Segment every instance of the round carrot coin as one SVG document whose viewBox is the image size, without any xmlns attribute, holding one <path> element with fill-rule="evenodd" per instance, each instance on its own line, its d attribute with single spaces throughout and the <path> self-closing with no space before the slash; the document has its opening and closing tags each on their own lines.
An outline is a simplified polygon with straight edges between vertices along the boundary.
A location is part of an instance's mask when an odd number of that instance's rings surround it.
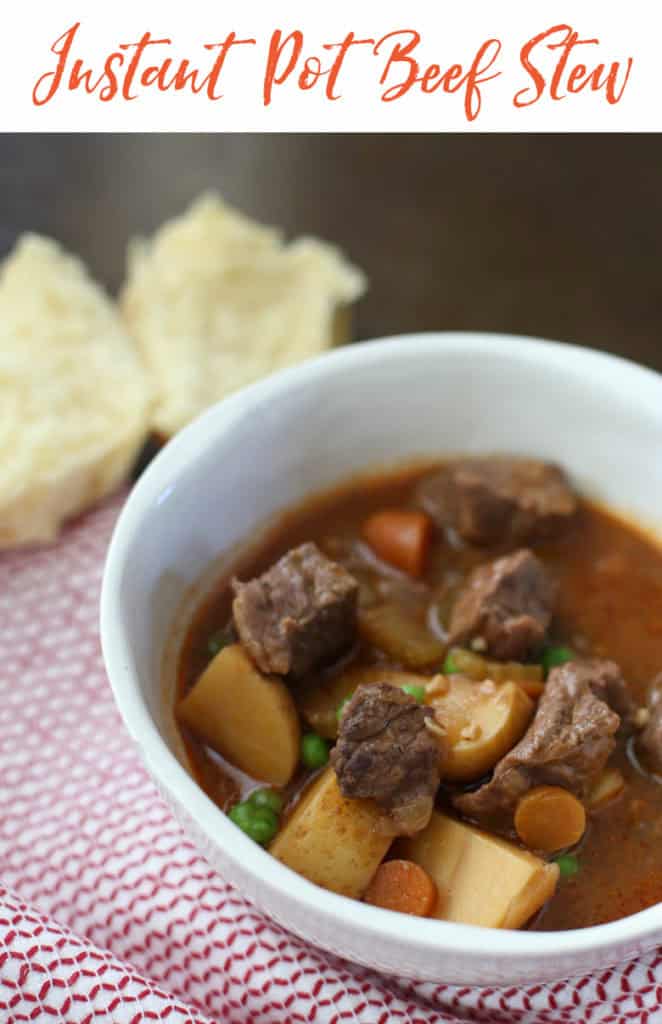
<svg viewBox="0 0 662 1024">
<path fill-rule="evenodd" d="M 541 786 L 531 790 L 520 799 L 515 812 L 514 821 L 516 831 L 521 841 L 529 848 L 550 853 L 575 845 L 583 835 L 586 825 L 586 814 L 583 804 L 571 793 L 563 788 L 554 786 Z"/>
<path fill-rule="evenodd" d="M 364 896 L 365 902 L 382 908 L 419 916 L 430 916 L 436 908 L 438 899 L 437 885 L 425 870 L 415 863 L 407 860 L 391 860 L 380 864 Z"/>
</svg>

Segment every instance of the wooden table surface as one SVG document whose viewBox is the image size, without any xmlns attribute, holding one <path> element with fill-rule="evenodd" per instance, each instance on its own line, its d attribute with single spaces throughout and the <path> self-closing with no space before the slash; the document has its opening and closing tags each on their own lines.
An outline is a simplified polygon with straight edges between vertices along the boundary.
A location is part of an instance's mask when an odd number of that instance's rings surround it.
<svg viewBox="0 0 662 1024">
<path fill-rule="evenodd" d="M 541 335 L 601 347 L 662 369 L 662 136 L 594 135 L 537 136 L 525 135 L 59 135 L 0 135 L 0 245 L 5 249 L 15 235 L 28 228 L 52 235 L 80 254 L 106 285 L 115 290 L 122 279 L 126 241 L 131 234 L 147 232 L 177 212 L 202 190 L 214 187 L 254 217 L 282 226 L 288 233 L 312 232 L 338 243 L 369 274 L 371 289 L 356 311 L 355 334 L 366 337 L 420 329 L 481 329 Z"/>
</svg>

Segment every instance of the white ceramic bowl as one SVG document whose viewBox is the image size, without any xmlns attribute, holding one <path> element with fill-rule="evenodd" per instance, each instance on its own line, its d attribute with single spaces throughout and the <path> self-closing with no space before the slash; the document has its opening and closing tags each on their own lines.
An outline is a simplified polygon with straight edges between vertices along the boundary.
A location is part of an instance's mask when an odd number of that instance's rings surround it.
<svg viewBox="0 0 662 1024">
<path fill-rule="evenodd" d="M 119 708 L 148 768 L 181 822 L 215 868 L 275 920 L 318 946 L 365 965 L 402 976 L 458 984 L 510 984 L 554 979 L 610 964 L 654 946 L 662 940 L 662 905 L 600 927 L 556 933 L 506 932 L 407 917 L 364 905 L 318 888 L 280 864 L 236 829 L 195 783 L 176 758 L 162 693 L 162 653 L 186 595 L 213 561 L 252 534 L 279 511 L 357 472 L 414 457 L 486 451 L 537 455 L 564 463 L 584 491 L 613 505 L 662 534 L 662 377 L 625 361 L 578 347 L 511 337 L 465 333 L 413 335 L 347 347 L 268 379 L 213 407 L 166 446 L 136 485 L 119 519 L 108 555 L 100 609 L 104 658 Z"/>
</svg>

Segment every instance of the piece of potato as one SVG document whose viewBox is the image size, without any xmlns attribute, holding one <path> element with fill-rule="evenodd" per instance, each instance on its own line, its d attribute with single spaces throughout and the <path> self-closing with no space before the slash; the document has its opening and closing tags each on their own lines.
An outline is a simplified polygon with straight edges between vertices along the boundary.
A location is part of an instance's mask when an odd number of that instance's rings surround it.
<svg viewBox="0 0 662 1024">
<path fill-rule="evenodd" d="M 401 686 L 412 684 L 425 686 L 427 678 L 416 674 L 375 666 L 349 668 L 328 682 L 312 689 L 298 700 L 299 709 L 310 725 L 317 733 L 328 739 L 336 739 L 338 732 L 338 709 L 343 700 L 350 696 L 360 685 L 367 685 L 384 682 L 394 686 Z"/>
<path fill-rule="evenodd" d="M 334 769 L 330 765 L 312 784 L 298 803 L 269 848 L 273 856 L 311 881 L 329 890 L 357 899 L 362 896 L 391 844 L 393 838 L 380 829 L 384 815 L 371 801 L 346 798 L 340 793 Z"/>
<path fill-rule="evenodd" d="M 447 898 L 432 915 L 450 921 L 496 928 L 518 928 L 525 924 L 553 894 L 559 875 L 559 868 L 503 840 L 435 811 L 427 828 L 413 838 L 398 840 L 397 855 L 414 861 L 423 867 Z"/>
<path fill-rule="evenodd" d="M 617 797 L 622 793 L 625 787 L 625 781 L 621 773 L 615 769 L 605 769 L 587 795 L 587 807 L 592 811 L 600 809 Z"/>
<path fill-rule="evenodd" d="M 445 731 L 448 751 L 444 766 L 444 777 L 456 781 L 471 781 L 485 774 L 521 739 L 533 715 L 534 705 L 518 684 L 511 682 L 499 684 L 485 682 L 477 683 L 458 675 L 442 677 L 447 688 L 445 693 L 429 693 L 425 701 L 434 708 L 436 721 Z"/>
<path fill-rule="evenodd" d="M 413 668 L 419 668 L 437 663 L 441 665 L 445 652 L 445 645 L 428 629 L 426 625 L 415 620 L 396 604 L 383 604 L 376 607 L 360 609 L 358 618 L 359 632 L 366 642 L 382 651 L 394 660 Z"/>
<path fill-rule="evenodd" d="M 583 805 L 574 795 L 564 788 L 556 786 L 538 786 L 526 793 L 518 802 L 514 817 L 515 830 L 522 843 L 529 848 L 547 853 L 553 853 L 575 845 L 583 836 L 586 825 L 586 813 Z"/>
<path fill-rule="evenodd" d="M 541 665 L 526 664 L 517 662 L 501 662 L 488 659 L 475 652 L 459 647 L 453 647 L 448 651 L 448 656 L 454 663 L 458 672 L 474 680 L 479 681 L 490 679 L 496 682 L 517 682 L 528 695 L 534 699 L 538 698 L 544 691 L 543 669 Z"/>
<path fill-rule="evenodd" d="M 281 681 L 261 675 L 238 643 L 223 649 L 214 657 L 188 694 L 177 706 L 177 716 L 195 734 L 234 765 L 255 779 L 280 787 L 288 783 L 296 769 L 299 757 L 300 729 L 297 711 L 291 693 Z"/>
</svg>

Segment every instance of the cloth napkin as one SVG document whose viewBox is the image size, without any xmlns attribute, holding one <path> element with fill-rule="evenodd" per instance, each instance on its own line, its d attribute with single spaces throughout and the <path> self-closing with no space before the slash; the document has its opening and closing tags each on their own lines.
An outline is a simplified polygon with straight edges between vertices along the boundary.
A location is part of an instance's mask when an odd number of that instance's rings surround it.
<svg viewBox="0 0 662 1024">
<path fill-rule="evenodd" d="M 144 769 L 116 710 L 102 663 L 98 631 L 98 601 L 105 554 L 122 495 L 73 524 L 56 546 L 0 556 L 0 1022 L 49 1021 L 125 1024 L 147 1021 L 281 1024 L 285 1022 L 406 1022 L 417 1023 L 475 1021 L 484 1024 L 540 1024 L 662 1021 L 662 952 L 594 976 L 522 989 L 465 988 L 413 983 L 369 972 L 309 947 L 263 916 L 217 875 L 179 828 Z"/>
</svg>

